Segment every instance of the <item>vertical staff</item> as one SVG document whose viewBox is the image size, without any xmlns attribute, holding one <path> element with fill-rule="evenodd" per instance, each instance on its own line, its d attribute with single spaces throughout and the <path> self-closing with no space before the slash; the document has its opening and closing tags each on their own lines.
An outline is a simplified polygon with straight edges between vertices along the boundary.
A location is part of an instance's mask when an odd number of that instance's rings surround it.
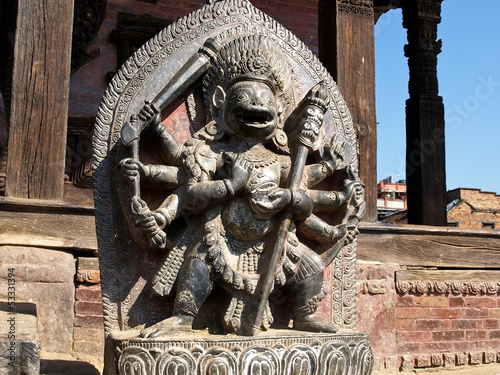
<svg viewBox="0 0 500 375">
<path fill-rule="evenodd" d="M 273 289 L 275 277 L 280 258 L 284 255 L 285 247 L 292 219 L 292 214 L 290 210 L 286 210 L 283 214 L 274 242 L 271 247 L 266 250 L 262 271 L 254 293 L 253 303 L 250 307 L 250 332 L 245 332 L 253 336 L 259 334 L 262 319 L 268 299 Z M 302 127 L 307 124 L 307 120 L 298 124 L 299 129 L 294 140 L 296 144 L 292 157 L 292 169 L 288 179 L 288 188 L 293 192 L 299 189 L 309 151 L 311 144 L 300 134 L 304 130 Z M 306 105 L 314 105 L 322 111 L 323 115 L 327 111 L 316 103 L 321 102 L 326 103 L 328 95 L 322 81 L 316 85 L 309 91 L 299 109 L 303 109 Z"/>
</svg>

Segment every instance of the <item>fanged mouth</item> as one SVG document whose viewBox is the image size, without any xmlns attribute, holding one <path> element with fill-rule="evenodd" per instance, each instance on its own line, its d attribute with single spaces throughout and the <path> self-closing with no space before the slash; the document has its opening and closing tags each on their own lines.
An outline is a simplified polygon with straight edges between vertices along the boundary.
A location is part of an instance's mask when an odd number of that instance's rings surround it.
<svg viewBox="0 0 500 375">
<path fill-rule="evenodd" d="M 263 109 L 257 110 L 244 110 L 238 111 L 233 113 L 232 117 L 237 121 L 244 123 L 250 126 L 257 127 L 264 126 L 273 120 L 273 117 L 269 110 Z"/>
<path fill-rule="evenodd" d="M 302 130 L 299 136 L 300 141 L 304 144 L 309 145 L 313 145 L 316 141 L 318 139 L 318 135 L 312 130 Z"/>
</svg>

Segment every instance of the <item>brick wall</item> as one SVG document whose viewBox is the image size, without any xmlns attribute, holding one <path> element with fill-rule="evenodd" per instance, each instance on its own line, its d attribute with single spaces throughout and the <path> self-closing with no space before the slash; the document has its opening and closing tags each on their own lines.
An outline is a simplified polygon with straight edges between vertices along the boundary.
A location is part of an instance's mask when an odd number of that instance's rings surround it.
<svg viewBox="0 0 500 375">
<path fill-rule="evenodd" d="M 478 189 L 468 189 L 460 188 L 448 192 L 448 202 L 455 200 L 456 204 L 447 212 L 448 222 L 456 222 L 458 227 L 482 228 L 484 223 L 492 223 L 495 229 L 500 228 L 500 195 L 490 192 L 484 192 Z"/>
<path fill-rule="evenodd" d="M 100 281 L 97 258 L 78 258 L 77 269 L 75 292 L 75 308 L 74 327 L 73 352 L 77 355 L 88 355 L 102 357 L 104 348 L 103 315 Z"/>
<path fill-rule="evenodd" d="M 117 27 L 117 18 L 118 12 L 140 15 L 147 14 L 153 17 L 174 21 L 198 9 L 205 4 L 205 0 L 184 0 L 180 1 L 164 0 L 158 0 L 158 4 L 153 4 L 129 0 L 108 0 L 105 19 L 97 36 L 86 49 L 90 51 L 99 51 L 99 56 L 89 62 L 79 69 L 71 76 L 69 110 L 69 117 L 95 117 L 100 102 L 108 83 L 107 76 L 108 72 L 116 72 L 118 68 L 116 64 L 116 45 L 108 39 L 111 31 Z M 264 0 L 253 0 L 252 4 L 275 19 L 293 32 L 317 54 L 318 50 L 317 17 L 318 0 L 280 0 L 276 1 Z"/>
<path fill-rule="evenodd" d="M 368 332 L 376 361 L 376 370 L 412 370 L 416 368 L 441 367 L 452 367 L 500 362 L 500 274 L 496 282 L 491 279 L 492 272 L 483 282 L 476 276 L 474 281 L 467 280 L 467 271 L 463 271 L 464 279 L 458 280 L 458 271 L 419 270 L 413 273 L 400 266 L 374 265 L 360 263 L 358 275 L 358 301 L 357 308 L 359 321 L 358 330 Z M 443 281 L 447 276 L 449 281 Z"/>
</svg>

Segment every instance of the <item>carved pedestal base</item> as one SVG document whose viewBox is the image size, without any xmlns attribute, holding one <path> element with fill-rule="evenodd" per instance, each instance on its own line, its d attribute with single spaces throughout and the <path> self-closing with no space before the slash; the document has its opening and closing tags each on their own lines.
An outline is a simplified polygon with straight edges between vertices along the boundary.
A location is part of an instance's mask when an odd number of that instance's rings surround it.
<svg viewBox="0 0 500 375">
<path fill-rule="evenodd" d="M 182 336 L 173 336 L 167 339 L 111 338 L 114 354 L 114 369 L 107 368 L 107 374 L 134 375 L 171 375 L 178 374 L 207 375 L 211 374 L 244 375 L 256 375 L 260 374 L 279 375 L 299 374 L 322 375 L 370 375 L 373 365 L 373 358 L 370 345 L 365 334 L 348 332 L 335 334 L 318 334 L 283 330 L 263 333 L 256 337 L 245 337 L 229 335 L 223 336 L 199 333 Z"/>
</svg>

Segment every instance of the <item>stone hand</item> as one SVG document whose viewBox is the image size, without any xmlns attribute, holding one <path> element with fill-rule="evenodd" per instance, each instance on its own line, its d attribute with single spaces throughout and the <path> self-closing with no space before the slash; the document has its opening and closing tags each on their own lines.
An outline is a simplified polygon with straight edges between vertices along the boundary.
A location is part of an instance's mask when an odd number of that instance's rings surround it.
<svg viewBox="0 0 500 375">
<path fill-rule="evenodd" d="M 267 214 L 272 214 L 280 211 L 290 204 L 292 195 L 289 189 L 277 188 L 275 190 L 269 193 L 255 194 L 255 197 L 251 199 L 255 209 L 260 213 L 264 215 Z"/>
<path fill-rule="evenodd" d="M 364 186 L 361 182 L 357 181 L 353 181 L 355 182 L 351 182 L 346 185 L 346 196 L 348 200 L 351 199 L 354 206 L 358 206 L 364 202 Z"/>
<path fill-rule="evenodd" d="M 153 104 L 148 101 L 145 101 L 145 104 L 138 114 L 139 119 L 144 122 L 147 123 L 151 123 L 153 126 L 157 126 L 160 122 L 160 115 L 159 111 Z"/>
<path fill-rule="evenodd" d="M 345 245 L 352 243 L 355 239 L 359 232 L 358 228 L 353 224 L 349 224 L 345 226 L 347 231 L 345 239 Z"/>
<path fill-rule="evenodd" d="M 272 204 L 273 210 L 281 210 L 287 206 L 291 201 L 292 197 L 292 192 L 288 189 L 277 188 L 273 193 L 269 194 L 270 203 Z"/>
<path fill-rule="evenodd" d="M 142 178 L 148 177 L 149 173 L 148 167 L 143 164 L 139 161 L 135 159 L 130 158 L 126 158 L 119 162 L 119 166 L 125 178 L 126 178 L 130 181 L 133 181 L 139 177 Z"/>
<path fill-rule="evenodd" d="M 145 232 L 149 239 L 152 244 L 156 247 L 162 248 L 165 247 L 167 238 L 165 232 L 160 229 L 161 224 L 166 221 L 164 217 L 160 213 L 148 211 L 142 214 L 137 216 L 135 224 Z"/>
<path fill-rule="evenodd" d="M 250 177 L 253 168 L 253 164 L 244 159 L 242 155 L 238 155 L 232 163 L 231 169 L 230 173 L 231 175 L 229 179 L 233 189 L 235 192 L 239 190 L 244 187 L 247 183 Z"/>
</svg>

